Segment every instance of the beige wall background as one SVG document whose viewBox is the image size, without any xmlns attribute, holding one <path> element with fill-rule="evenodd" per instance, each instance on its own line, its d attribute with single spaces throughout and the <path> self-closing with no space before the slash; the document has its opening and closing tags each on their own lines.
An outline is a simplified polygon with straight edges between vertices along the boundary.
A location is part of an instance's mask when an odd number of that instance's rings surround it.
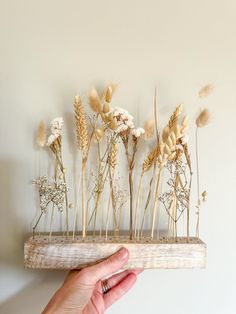
<svg viewBox="0 0 236 314">
<path fill-rule="evenodd" d="M 201 236 L 208 246 L 208 265 L 206 270 L 150 270 L 144 272 L 131 292 L 110 309 L 108 313 L 122 313 L 231 314 L 236 313 L 235 288 L 236 284 L 236 254 L 235 250 L 236 230 L 235 191 L 236 185 L 235 138 L 236 102 L 235 84 L 236 80 L 236 2 L 232 0 L 171 0 L 120 1 L 40 0 L 0 0 L 0 213 L 0 313 L 5 314 L 26 314 L 39 313 L 65 276 L 65 272 L 28 271 L 23 269 L 23 244 L 35 214 L 35 193 L 30 183 L 35 176 L 35 153 L 33 143 L 33 133 L 40 119 L 44 118 L 48 122 L 52 118 L 72 112 L 72 101 L 76 94 L 83 93 L 94 85 L 99 86 L 111 81 L 118 83 L 119 87 L 115 100 L 116 104 L 125 107 L 134 113 L 140 125 L 147 116 L 152 103 L 154 87 L 158 87 L 158 100 L 160 112 L 170 113 L 174 106 L 181 102 L 185 104 L 186 111 L 193 120 L 200 107 L 206 106 L 212 113 L 211 123 L 201 134 L 201 160 L 202 184 L 209 192 L 209 199 L 202 213 Z M 202 102 L 197 97 L 198 88 L 209 82 L 215 86 L 214 93 Z"/>
</svg>

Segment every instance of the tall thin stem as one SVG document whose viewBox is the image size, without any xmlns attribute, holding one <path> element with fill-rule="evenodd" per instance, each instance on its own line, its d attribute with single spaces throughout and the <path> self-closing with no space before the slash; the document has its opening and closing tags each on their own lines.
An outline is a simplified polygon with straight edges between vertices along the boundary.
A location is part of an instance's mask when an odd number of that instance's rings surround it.
<svg viewBox="0 0 236 314">
<path fill-rule="evenodd" d="M 151 239 L 153 239 L 154 234 L 154 230 L 156 218 L 157 205 L 159 189 L 160 183 L 161 169 L 159 169 L 157 181 L 155 192 L 154 202 L 153 209 L 152 223 L 151 234 Z"/>
<path fill-rule="evenodd" d="M 140 195 L 142 188 L 142 181 L 144 173 L 142 171 L 140 178 L 139 186 L 138 189 L 136 205 L 135 214 L 135 222 L 134 237 L 136 238 L 138 234 L 139 220 L 139 216 L 140 200 Z"/>
<path fill-rule="evenodd" d="M 85 191 L 84 187 L 85 175 L 85 169 L 86 163 L 83 157 L 82 164 L 82 173 L 81 180 L 82 196 L 81 200 L 82 206 L 82 237 L 85 238 L 86 236 L 86 216 L 85 199 Z"/>
<path fill-rule="evenodd" d="M 199 233 L 200 215 L 200 203 L 201 205 L 200 197 L 200 181 L 199 166 L 199 162 L 198 145 L 198 127 L 196 127 L 196 134 L 195 132 L 196 138 L 196 159 L 197 177 L 197 190 L 198 196 L 197 211 L 197 215 L 196 232 L 196 237 L 199 238 Z"/>
</svg>

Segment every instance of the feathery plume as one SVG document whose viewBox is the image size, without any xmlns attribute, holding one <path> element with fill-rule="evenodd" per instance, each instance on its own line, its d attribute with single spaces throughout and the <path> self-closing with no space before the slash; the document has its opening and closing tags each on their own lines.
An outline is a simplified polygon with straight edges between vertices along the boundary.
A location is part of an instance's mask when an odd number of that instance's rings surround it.
<svg viewBox="0 0 236 314">
<path fill-rule="evenodd" d="M 207 110 L 206 108 L 202 110 L 199 114 L 196 120 L 196 124 L 198 128 L 201 128 L 207 125 L 209 121 L 210 115 L 209 110 L 208 112 L 208 108 Z"/>
<path fill-rule="evenodd" d="M 200 89 L 198 94 L 200 98 L 205 98 L 209 96 L 213 91 L 214 90 L 214 86 L 212 84 L 208 84 L 204 86 Z"/>
<path fill-rule="evenodd" d="M 36 140 L 37 144 L 41 147 L 44 147 L 46 142 L 46 130 L 44 121 L 42 121 L 44 120 L 40 121 L 37 132 Z"/>
<path fill-rule="evenodd" d="M 96 89 L 94 88 L 90 91 L 89 96 L 89 104 L 92 110 L 97 113 L 101 111 L 102 110 L 102 106 L 101 103 L 100 98 Z"/>
</svg>

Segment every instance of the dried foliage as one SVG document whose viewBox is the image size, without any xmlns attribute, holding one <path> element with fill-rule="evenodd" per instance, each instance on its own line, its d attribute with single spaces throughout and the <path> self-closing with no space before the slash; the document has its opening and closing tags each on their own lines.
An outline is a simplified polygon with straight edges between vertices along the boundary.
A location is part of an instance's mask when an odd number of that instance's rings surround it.
<svg viewBox="0 0 236 314">
<path fill-rule="evenodd" d="M 166 212 L 168 221 L 168 236 L 178 240 L 178 224 L 181 219 L 186 219 L 186 225 L 185 229 L 187 240 L 189 240 L 190 210 L 190 198 L 192 185 L 193 167 L 189 150 L 187 133 L 189 125 L 189 117 L 183 114 L 183 105 L 181 104 L 176 107 L 163 129 L 160 128 L 157 122 L 157 111 L 156 90 L 154 100 L 154 117 L 145 122 L 144 128 L 136 127 L 134 117 L 125 109 L 112 106 L 115 89 L 115 85 L 107 85 L 101 94 L 94 88 L 89 92 L 87 101 L 91 111 L 89 116 L 85 111 L 85 106 L 79 96 L 75 98 L 74 109 L 77 143 L 82 157 L 80 170 L 77 174 L 81 183 L 78 190 L 77 201 L 75 206 L 68 202 L 65 168 L 62 156 L 62 130 L 63 122 L 62 118 L 56 118 L 51 123 L 51 132 L 47 140 L 47 146 L 55 156 L 54 165 L 54 179 L 52 184 L 47 177 L 41 177 L 33 183 L 39 186 L 40 205 L 41 213 L 34 227 L 34 233 L 43 213 L 48 211 L 48 206 L 52 206 L 51 225 L 53 220 L 55 205 L 61 213 L 66 207 L 66 229 L 68 233 L 68 209 L 75 207 L 73 238 L 76 235 L 78 215 L 81 211 L 82 237 L 86 237 L 88 230 L 93 231 L 94 237 L 98 231 L 100 237 L 107 239 L 109 224 L 112 224 L 114 235 L 119 237 L 123 220 L 124 207 L 129 199 L 129 235 L 130 239 L 140 240 L 143 236 L 143 230 L 145 223 L 149 224 L 150 239 L 154 239 L 156 231 L 158 235 L 159 208 L 164 208 Z M 199 183 L 198 154 L 197 156 L 198 200 L 196 207 L 198 215 L 196 230 L 199 235 L 199 211 L 201 203 L 207 200 L 207 191 L 200 193 Z M 203 109 L 196 119 L 196 130 L 205 126 L 209 120 L 209 110 Z M 41 122 L 38 129 L 37 142 L 40 147 L 44 147 L 46 141 L 45 124 Z M 120 166 L 123 153 L 125 157 L 127 165 L 123 178 L 120 175 Z M 142 161 L 137 152 L 142 149 L 146 151 L 151 142 L 152 146 Z M 206 86 L 199 93 L 199 97 L 205 97 L 212 89 Z M 149 213 L 149 220 L 145 219 Z M 104 216 L 105 218 L 105 231 L 104 228 Z M 165 189 L 161 189 L 161 184 Z M 144 185 L 148 182 L 148 186 Z"/>
</svg>

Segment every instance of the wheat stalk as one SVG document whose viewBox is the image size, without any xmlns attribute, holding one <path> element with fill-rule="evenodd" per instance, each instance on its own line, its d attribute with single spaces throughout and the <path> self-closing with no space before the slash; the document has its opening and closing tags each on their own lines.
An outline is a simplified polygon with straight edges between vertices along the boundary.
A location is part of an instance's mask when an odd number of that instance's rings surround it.
<svg viewBox="0 0 236 314">
<path fill-rule="evenodd" d="M 174 129 L 178 123 L 178 120 L 183 108 L 183 104 L 178 105 L 177 107 L 171 116 L 169 120 L 168 125 L 170 131 Z"/>
<path fill-rule="evenodd" d="M 85 237 L 86 235 L 86 218 L 85 197 L 85 186 L 84 188 L 85 172 L 88 153 L 88 136 L 87 125 L 83 106 L 81 100 L 79 96 L 78 95 L 75 99 L 74 104 L 75 117 L 76 127 L 77 141 L 81 150 L 82 154 L 82 165 L 81 181 L 82 195 L 81 199 L 82 213 L 82 236 Z"/>
<path fill-rule="evenodd" d="M 108 158 L 108 162 L 110 166 L 114 169 L 116 167 L 117 163 L 118 145 L 117 147 L 117 145 L 113 140 L 111 143 L 111 146 Z"/>
<path fill-rule="evenodd" d="M 83 158 L 87 158 L 86 157 L 88 150 L 88 136 L 87 125 L 84 110 L 81 99 L 79 96 L 76 96 L 74 103 L 74 107 L 75 117 L 76 127 L 77 141 L 81 150 Z"/>
</svg>

